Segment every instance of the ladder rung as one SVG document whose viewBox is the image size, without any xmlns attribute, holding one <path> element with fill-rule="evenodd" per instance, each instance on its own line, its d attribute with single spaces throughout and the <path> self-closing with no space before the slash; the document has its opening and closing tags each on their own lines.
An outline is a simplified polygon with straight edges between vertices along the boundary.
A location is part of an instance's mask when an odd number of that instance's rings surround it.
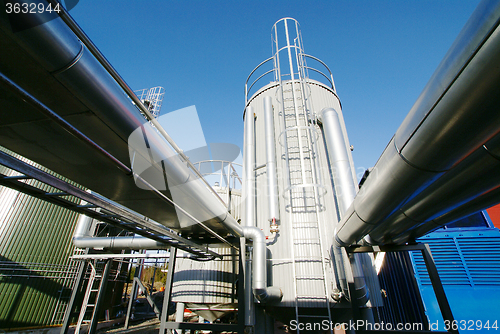
<svg viewBox="0 0 500 334">
<path fill-rule="evenodd" d="M 330 318 L 326 315 L 300 315 L 299 313 L 298 317 L 301 318 Z"/>
<path fill-rule="evenodd" d="M 296 279 L 302 280 L 306 279 L 317 280 L 324 280 L 324 277 L 322 276 L 296 276 Z"/>
<path fill-rule="evenodd" d="M 326 301 L 326 296 L 320 296 L 304 295 L 299 295 L 295 298 L 300 299 L 318 299 Z"/>
<path fill-rule="evenodd" d="M 295 258 L 295 262 L 322 262 L 322 258 Z"/>
</svg>

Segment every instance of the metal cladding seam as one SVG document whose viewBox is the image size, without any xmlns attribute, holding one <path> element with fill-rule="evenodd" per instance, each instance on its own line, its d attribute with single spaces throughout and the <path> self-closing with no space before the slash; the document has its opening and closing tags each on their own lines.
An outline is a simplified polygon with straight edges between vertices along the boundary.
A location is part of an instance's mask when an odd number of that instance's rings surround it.
<svg viewBox="0 0 500 334">
<path fill-rule="evenodd" d="M 387 220 L 381 224 L 370 233 L 370 240 L 379 243 L 393 243 L 392 239 L 404 233 L 409 229 L 414 230 L 416 226 L 422 226 L 427 222 L 435 219 L 471 201 L 500 187 L 500 160 L 497 156 L 500 151 L 500 135 L 498 135 L 466 158 L 459 164 L 409 201 Z M 401 238 L 397 239 L 401 242 Z"/>
<path fill-rule="evenodd" d="M 348 216 L 341 220 L 335 239 L 342 245 L 350 245 L 360 240 L 395 213 L 407 202 L 413 198 L 444 174 L 455 168 L 458 164 L 478 149 L 500 131 L 500 114 L 498 110 L 500 99 L 497 88 L 500 84 L 500 72 L 493 70 L 500 65 L 500 0 L 481 2 L 435 72 L 391 141 L 380 157 L 348 211 Z"/>
</svg>

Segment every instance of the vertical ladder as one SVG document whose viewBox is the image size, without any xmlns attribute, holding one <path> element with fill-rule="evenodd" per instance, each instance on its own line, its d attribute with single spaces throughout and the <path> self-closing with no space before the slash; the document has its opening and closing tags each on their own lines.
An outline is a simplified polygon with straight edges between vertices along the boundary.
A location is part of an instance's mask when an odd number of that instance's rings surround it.
<svg viewBox="0 0 500 334">
<path fill-rule="evenodd" d="M 280 111 L 282 128 L 283 132 L 279 136 L 284 151 L 283 160 L 286 184 L 284 194 L 290 203 L 288 207 L 290 239 L 292 244 L 291 251 L 294 296 L 295 302 L 295 315 L 298 322 L 320 323 L 326 319 L 331 324 L 330 299 L 327 277 L 328 260 L 322 238 L 326 235 L 322 228 L 320 211 L 322 210 L 321 200 L 326 190 L 322 184 L 320 170 L 316 162 L 318 149 L 316 143 L 318 137 L 315 126 L 315 120 L 310 117 L 313 102 L 309 100 L 307 70 L 303 54 L 299 29 L 296 21 L 283 18 L 285 37 L 283 45 L 279 45 L 277 27 L 274 34 L 276 48 L 275 59 L 275 67 L 276 79 L 279 83 L 278 97 L 281 101 L 282 107 Z M 295 22 L 295 37 L 291 35 L 288 24 L 289 20 Z M 282 69 L 280 63 L 280 55 L 282 51 L 286 54 L 282 61 L 290 68 Z M 323 315 L 318 315 L 318 307 L 324 310 Z M 281 77 L 288 77 L 285 82 Z"/>
<path fill-rule="evenodd" d="M 79 315 L 77 325 L 75 329 L 75 334 L 80 334 L 82 324 L 90 324 L 92 320 L 87 318 L 86 317 L 87 312 L 94 309 L 99 289 L 99 283 L 102 276 L 97 274 L 97 267 L 96 263 L 89 262 L 91 270 L 90 273 L 87 287 L 85 293 L 82 305 Z M 88 302 L 92 300 L 92 304 Z M 93 313 L 91 312 L 91 318 Z"/>
<path fill-rule="evenodd" d="M 331 323 L 330 304 L 330 299 L 328 291 L 328 283 L 326 279 L 326 266 L 322 235 L 319 223 L 320 197 L 318 189 L 319 183 L 315 164 L 316 152 L 309 123 L 302 85 L 300 81 L 293 80 L 281 86 L 282 90 L 283 114 L 285 127 L 283 135 L 286 139 L 287 153 L 285 158 L 288 162 L 289 178 L 291 238 L 292 244 L 291 250 L 293 270 L 293 282 L 295 294 L 295 314 L 297 322 L 304 323 L 310 322 L 321 323 L 324 319 Z M 315 314 L 314 308 L 325 309 L 325 313 L 321 315 Z M 305 303 L 309 304 L 308 307 L 303 307 Z"/>
</svg>

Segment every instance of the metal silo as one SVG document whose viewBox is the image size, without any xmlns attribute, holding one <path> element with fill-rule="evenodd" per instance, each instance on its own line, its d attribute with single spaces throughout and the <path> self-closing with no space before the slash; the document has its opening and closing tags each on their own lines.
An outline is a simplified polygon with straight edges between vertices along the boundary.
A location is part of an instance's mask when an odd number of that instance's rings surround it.
<svg viewBox="0 0 500 334">
<path fill-rule="evenodd" d="M 273 56 L 255 67 L 247 80 L 246 87 L 244 163 L 244 212 L 242 220 L 243 225 L 256 226 L 264 231 L 267 239 L 268 257 L 268 284 L 281 288 L 283 295 L 282 303 L 266 308 L 266 312 L 287 323 L 291 321 L 320 323 L 324 320 L 331 321 L 342 317 L 338 314 L 331 314 L 331 307 L 341 308 L 346 304 L 340 303 L 331 296 L 336 294 L 340 285 L 330 258 L 334 228 L 356 193 L 357 185 L 351 152 L 339 100 L 330 70 L 321 60 L 304 53 L 302 40 L 298 22 L 291 18 L 284 18 L 275 23 L 272 30 Z M 371 265 L 371 257 L 363 255 L 355 258 L 359 269 L 362 264 Z M 376 279 L 367 279 L 368 288 L 378 289 Z M 361 268 L 359 277 L 364 279 Z M 369 302 L 364 306 L 374 306 Z"/>
</svg>

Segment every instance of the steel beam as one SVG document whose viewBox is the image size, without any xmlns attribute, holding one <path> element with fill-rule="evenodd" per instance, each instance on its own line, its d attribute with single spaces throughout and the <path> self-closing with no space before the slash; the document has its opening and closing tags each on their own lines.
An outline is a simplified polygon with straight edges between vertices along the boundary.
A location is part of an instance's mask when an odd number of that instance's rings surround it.
<svg viewBox="0 0 500 334">
<path fill-rule="evenodd" d="M 448 320 L 450 324 L 455 322 L 452 311 L 448 301 L 434 261 L 432 255 L 430 248 L 427 244 L 409 244 L 411 245 L 387 246 L 378 246 L 374 247 L 366 246 L 359 247 L 353 246 L 344 249 L 349 253 L 382 252 L 420 251 L 421 252 L 436 296 L 444 322 Z M 361 333 L 390 333 L 394 331 L 358 331 Z M 451 328 L 446 332 L 431 332 L 434 333 L 446 333 L 459 334 L 458 330 L 454 330 Z M 418 333 L 422 333 L 420 330 Z"/>
<path fill-rule="evenodd" d="M 171 327 L 167 327 L 168 314 L 168 310 L 171 298 L 171 291 L 173 283 L 173 277 L 175 269 L 176 258 L 177 252 L 177 248 L 173 247 L 170 250 L 170 258 L 168 267 L 168 271 L 166 280 L 162 312 L 160 319 L 160 328 L 159 333 L 161 334 L 165 333 L 165 329 L 169 328 Z"/>
<path fill-rule="evenodd" d="M 65 196 L 73 196 L 82 200 L 96 207 L 102 208 L 101 212 L 95 210 L 87 205 L 82 206 L 60 196 L 47 196 L 47 193 L 41 189 L 24 182 L 18 178 L 6 177 L 0 173 L 0 184 L 66 208 L 110 224 L 116 226 L 181 249 L 203 258 L 219 257 L 219 254 L 209 250 L 207 246 L 200 245 L 193 242 L 180 236 L 174 231 L 137 213 L 122 207 L 105 198 L 90 193 L 22 161 L 4 152 L 0 152 L 0 164 L 23 174 L 22 179 L 34 179 L 64 192 Z M 109 215 L 105 212 L 113 214 Z"/>
</svg>

